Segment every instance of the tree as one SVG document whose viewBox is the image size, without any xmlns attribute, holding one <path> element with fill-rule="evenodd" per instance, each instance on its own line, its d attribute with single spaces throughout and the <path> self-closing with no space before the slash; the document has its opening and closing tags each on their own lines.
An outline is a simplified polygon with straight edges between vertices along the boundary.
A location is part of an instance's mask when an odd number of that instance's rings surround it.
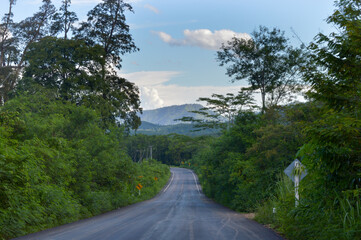
<svg viewBox="0 0 361 240">
<path fill-rule="evenodd" d="M 136 129 L 140 126 L 141 122 L 138 113 L 142 111 L 140 106 L 139 89 L 135 84 L 130 82 L 123 78 L 116 75 L 116 74 L 106 75 L 105 81 L 102 81 L 100 86 L 88 95 L 84 96 L 83 103 L 85 105 L 96 109 L 101 113 L 103 117 L 103 121 L 107 124 L 117 122 L 120 124 L 119 120 L 125 124 L 128 131 L 129 128 Z"/>
<path fill-rule="evenodd" d="M 327 177 L 328 181 L 328 188 L 337 188 L 341 190 L 350 189 L 357 189 L 361 184 L 360 178 L 361 154 L 361 122 L 360 118 L 361 112 L 361 43 L 361 1 L 340 0 L 335 4 L 338 8 L 326 21 L 336 26 L 338 31 L 327 36 L 321 33 L 316 36 L 316 42 L 310 45 L 312 53 L 311 58 L 304 72 L 305 79 L 312 87 L 308 95 L 324 104 L 322 118 L 309 125 L 306 131 L 309 140 L 302 148 L 299 155 L 303 157 L 308 164 L 310 169 L 318 175 L 321 182 Z"/>
<path fill-rule="evenodd" d="M 99 71 L 101 69 L 103 50 L 100 46 L 88 46 L 84 41 L 78 40 L 70 40 L 60 39 L 53 37 L 45 37 L 39 41 L 29 45 L 28 51 L 24 58 L 27 63 L 22 80 L 19 83 L 18 89 L 23 90 L 32 91 L 33 83 L 46 88 L 56 90 L 58 97 L 80 104 L 81 100 L 83 96 L 89 94 L 98 89 L 101 84 L 101 77 Z"/>
<path fill-rule="evenodd" d="M 8 92 L 8 88 L 10 87 L 8 83 L 12 81 L 7 81 L 10 77 L 12 71 L 11 64 L 17 60 L 18 51 L 14 46 L 16 42 L 16 39 L 12 37 L 10 32 L 14 24 L 13 21 L 13 7 L 17 1 L 13 0 L 9 0 L 9 9 L 2 19 L 2 21 L 0 24 L 0 105 L 3 105 L 5 98 L 5 93 Z"/>
<path fill-rule="evenodd" d="M 73 25 L 78 19 L 75 12 L 68 11 L 71 3 L 71 0 L 62 0 L 62 5 L 59 10 L 61 10 L 53 15 L 53 21 L 54 21 L 51 27 L 51 32 L 53 36 L 59 33 L 60 32 L 64 32 L 64 39 L 68 39 L 68 34 L 70 30 L 74 31 L 75 29 Z"/>
<path fill-rule="evenodd" d="M 124 13 L 127 11 L 133 11 L 132 7 L 129 3 L 124 3 L 123 0 L 103 0 L 103 2 L 97 5 L 87 14 L 88 18 L 86 22 L 80 23 L 80 27 L 77 32 L 76 38 L 86 40 L 87 43 L 91 45 L 98 44 L 104 48 L 107 64 L 112 64 L 120 68 L 122 60 L 120 56 L 126 53 L 130 53 L 138 50 L 129 31 L 129 27 L 126 23 L 126 18 Z"/>
<path fill-rule="evenodd" d="M 51 90 L 43 89 L 42 93 L 30 94 L 23 94 L 8 101 L 0 109 L 0 224 L 1 228 L 0 239 L 10 239 L 33 232 L 75 221 L 115 209 L 154 196 L 169 179 L 169 167 L 161 165 L 155 161 L 138 164 L 132 163 L 131 158 L 127 155 L 125 147 L 126 143 L 123 132 L 123 128 L 109 128 L 107 132 L 99 126 L 100 116 L 97 111 L 56 98 Z M 140 196 L 133 197 L 139 180 L 146 190 Z M 153 177 L 159 178 L 156 182 Z"/>
<path fill-rule="evenodd" d="M 16 24 L 12 24 L 12 7 L 16 1 L 12 0 L 10 4 L 9 12 L 4 19 L 4 23 L 0 27 L 5 31 L 0 31 L 2 39 L 0 43 L 2 64 L 6 61 L 8 65 L 0 68 L 0 103 L 7 101 L 11 92 L 16 89 L 35 92 L 40 91 L 39 86 L 55 90 L 58 97 L 97 109 L 101 112 L 105 125 L 114 123 L 116 119 L 120 119 L 130 127 L 137 128 L 140 124 L 140 119 L 136 113 L 141 112 L 138 87 L 117 75 L 113 65 L 120 67 L 121 60 L 120 55 L 137 50 L 129 31 L 129 27 L 125 22 L 124 11 L 133 11 L 130 5 L 120 0 L 105 0 L 88 13 L 89 22 L 83 22 L 77 33 L 77 37 L 72 40 L 68 40 L 68 34 L 77 18 L 74 12 L 68 11 L 72 0 L 63 0 L 62 5 L 58 14 L 50 0 L 44 0 L 40 10 L 32 16 Z M 62 40 L 47 36 L 51 34 L 57 34 L 64 31 L 64 36 Z M 20 82 L 18 78 L 25 65 L 27 66 Z M 12 41 L 5 41 L 10 35 L 14 37 Z"/>
<path fill-rule="evenodd" d="M 226 44 L 223 44 L 221 50 L 217 52 L 217 59 L 222 67 L 227 65 L 227 75 L 233 77 L 232 81 L 247 79 L 250 85 L 252 90 L 260 90 L 262 102 L 262 112 L 264 113 L 268 105 L 276 105 L 289 96 L 289 93 L 296 91 L 299 84 L 299 78 L 297 78 L 300 66 L 303 61 L 303 53 L 301 49 L 295 49 L 287 45 L 287 40 L 282 32 L 276 28 L 270 30 L 266 27 L 260 26 L 259 30 L 252 33 L 253 38 L 249 39 L 240 39 L 235 37 Z"/>
<path fill-rule="evenodd" d="M 46 37 L 38 42 L 31 44 L 25 58 L 28 64 L 26 68 L 22 79 L 17 89 L 34 93 L 39 91 L 38 86 L 54 90 L 59 98 L 70 101 L 79 105 L 84 105 L 97 110 L 101 113 L 105 126 L 115 122 L 116 118 L 121 118 L 127 126 L 136 129 L 140 124 L 137 112 L 141 111 L 140 107 L 139 92 L 138 88 L 132 83 L 114 74 L 108 73 L 103 80 L 102 75 L 102 67 L 104 64 L 104 49 L 98 45 L 90 46 L 81 40 L 72 40 L 60 39 L 53 37 Z"/>
<path fill-rule="evenodd" d="M 242 88 L 237 95 L 230 93 L 225 94 L 227 95 L 217 94 L 212 94 L 211 98 L 201 97 L 196 101 L 201 101 L 206 102 L 206 107 L 201 108 L 197 111 L 190 111 L 193 113 L 199 114 L 201 118 L 189 117 L 185 117 L 176 120 L 187 122 L 191 122 L 196 123 L 195 127 L 199 129 L 197 131 L 209 128 L 218 128 L 226 125 L 228 129 L 234 122 L 235 116 L 246 108 L 247 109 L 254 109 L 254 100 L 251 92 L 247 88 Z M 226 122 L 226 124 L 223 123 Z"/>
<path fill-rule="evenodd" d="M 14 34 L 20 41 L 20 46 L 23 46 L 21 60 L 20 58 L 19 67 L 22 67 L 24 61 L 24 57 L 27 52 L 30 45 L 35 42 L 48 35 L 50 28 L 51 20 L 56 11 L 55 7 L 51 2 L 51 0 L 43 0 L 43 4 L 40 8 L 38 12 L 37 12 L 31 17 L 29 17 L 17 24 L 16 23 Z"/>
<path fill-rule="evenodd" d="M 6 56 L 8 49 L 7 49 L 9 41 L 9 39 L 11 39 L 10 29 L 12 26 L 13 22 L 12 17 L 13 19 L 13 14 L 12 9 L 16 2 L 15 0 L 9 0 L 9 8 L 8 13 L 6 13 L 2 20 L 2 22 L 0 25 L 0 67 L 2 67 L 6 66 Z"/>
<path fill-rule="evenodd" d="M 14 90 L 18 80 L 18 78 L 24 66 L 25 57 L 30 45 L 48 34 L 50 27 L 50 20 L 55 12 L 55 8 L 51 1 L 52 0 L 43 0 L 43 4 L 38 11 L 31 17 L 29 17 L 19 23 L 13 24 L 11 20 L 12 12 L 12 7 L 15 3 L 15 1 L 10 1 L 9 13 L 5 16 L 6 22 L 3 28 L 8 29 L 11 25 L 12 33 L 11 31 L 13 37 L 11 43 L 8 48 L 3 48 L 1 53 L 3 58 L 6 53 L 4 52 L 8 49 L 8 61 L 6 69 L 1 69 L 1 75 L 0 90 L 1 88 L 0 97 L 1 101 L 4 102 L 8 100 L 10 92 Z M 6 39 L 9 35 L 9 30 L 7 30 L 2 35 L 2 39 Z M 0 43 L 5 45 L 6 41 Z"/>
<path fill-rule="evenodd" d="M 308 64 L 309 67 L 305 69 L 304 74 L 306 81 L 312 85 L 313 92 L 311 94 L 312 97 L 324 102 L 331 108 L 339 110 L 346 109 L 354 111 L 359 110 L 361 106 L 361 86 L 360 82 L 361 70 L 361 62 L 360 58 L 361 52 L 361 2 L 358 0 L 354 1 L 350 0 L 339 0 L 336 5 L 339 9 L 334 12 L 334 14 L 327 19 L 327 23 L 333 24 L 339 29 L 339 33 L 331 33 L 328 37 L 320 32 L 315 39 L 317 41 L 309 46 L 312 51 L 311 59 Z"/>
<path fill-rule="evenodd" d="M 136 129 L 140 124 L 140 119 L 136 113 L 141 111 L 139 97 L 139 91 L 137 87 L 123 78 L 117 76 L 114 66 L 120 69 L 121 65 L 121 55 L 139 50 L 134 43 L 131 35 L 129 32 L 129 27 L 126 23 L 125 11 L 133 11 L 131 5 L 120 0 L 103 0 L 103 2 L 95 6 L 92 10 L 88 12 L 88 18 L 86 22 L 80 23 L 80 28 L 77 30 L 76 39 L 84 40 L 88 45 L 93 46 L 98 45 L 102 47 L 104 52 L 102 56 L 104 60 L 100 71 L 104 86 L 100 90 L 97 94 L 90 97 L 89 100 L 91 102 L 97 99 L 98 103 L 105 102 L 110 102 L 115 103 L 107 106 L 117 106 L 118 108 L 108 108 L 101 107 L 101 111 L 113 112 L 113 115 L 106 115 L 112 117 L 121 116 L 132 128 Z M 123 114 L 126 112 L 126 116 Z"/>
</svg>

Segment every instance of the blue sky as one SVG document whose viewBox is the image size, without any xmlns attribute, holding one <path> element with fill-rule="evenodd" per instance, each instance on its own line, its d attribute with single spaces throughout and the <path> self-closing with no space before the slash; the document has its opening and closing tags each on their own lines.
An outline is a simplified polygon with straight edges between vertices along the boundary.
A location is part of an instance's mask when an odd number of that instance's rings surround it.
<svg viewBox="0 0 361 240">
<path fill-rule="evenodd" d="M 237 92 L 241 86 L 247 85 L 247 80 L 230 83 L 230 78 L 225 75 L 225 68 L 219 66 L 216 60 L 216 52 L 220 44 L 235 35 L 242 37 L 246 37 L 260 25 L 279 28 L 285 31 L 291 43 L 296 46 L 300 44 L 299 40 L 295 38 L 291 30 L 292 27 L 303 42 L 309 43 L 318 32 L 328 33 L 334 30 L 332 26 L 326 24 L 325 19 L 332 14 L 334 7 L 332 0 L 129 0 L 134 9 L 135 13 L 127 13 L 127 22 L 131 27 L 131 33 L 140 51 L 123 57 L 123 67 L 119 74 L 138 85 L 141 91 L 142 105 L 144 109 L 150 109 L 177 104 L 193 103 L 200 97 L 208 97 L 213 93 Z M 41 4 L 41 0 L 18 0 L 14 10 L 16 21 L 32 15 Z M 72 10 L 76 12 L 81 20 L 86 20 L 86 13 L 96 5 L 100 0 L 72 0 Z M 8 6 L 8 0 L 1 0 L 0 14 L 2 14 Z M 53 0 L 54 5 L 59 6 L 61 0 Z"/>
</svg>

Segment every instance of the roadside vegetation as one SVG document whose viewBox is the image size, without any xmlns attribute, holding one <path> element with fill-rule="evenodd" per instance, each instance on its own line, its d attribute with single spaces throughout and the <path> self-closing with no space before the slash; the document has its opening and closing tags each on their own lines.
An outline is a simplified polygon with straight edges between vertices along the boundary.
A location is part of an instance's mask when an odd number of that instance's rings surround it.
<svg viewBox="0 0 361 240">
<path fill-rule="evenodd" d="M 13 22 L 12 9 L 17 1 L 9 0 L 9 10 L 0 23 L 0 239 L 8 239 L 100 214 L 140 201 L 154 197 L 166 183 L 170 175 L 169 167 L 153 159 L 144 159 L 134 162 L 127 152 L 129 129 L 135 129 L 141 124 L 137 113 L 141 112 L 138 87 L 117 75 L 122 55 L 137 50 L 125 21 L 124 11 L 132 11 L 131 6 L 119 0 L 110 0 L 99 3 L 88 15 L 89 19 L 77 28 L 73 25 L 77 18 L 75 13 L 69 11 L 71 0 L 63 0 L 61 8 L 57 10 L 49 0 L 44 0 L 40 10 L 32 16 L 17 23 Z"/>
<path fill-rule="evenodd" d="M 126 146 L 126 140 L 123 128 L 115 127 L 105 129 L 101 128 L 101 115 L 92 109 L 54 99 L 52 93 L 46 94 L 39 93 L 32 96 L 20 96 L 9 101 L 0 110 L 0 167 L 1 171 L 0 200 L 0 237 L 7 239 L 96 215 L 155 196 L 167 181 L 170 175 L 169 168 L 154 160 L 144 161 L 136 163 L 127 155 Z M 140 196 L 136 186 L 140 183 L 143 187 Z"/>
<path fill-rule="evenodd" d="M 63 0 L 63 7 L 57 11 L 49 0 L 44 0 L 43 5 L 33 17 L 16 24 L 12 21 L 12 7 L 16 1 L 10 0 L 9 13 L 2 19 L 0 32 L 0 238 L 6 239 L 98 214 L 152 197 L 163 187 L 170 175 L 168 164 L 191 168 L 198 174 L 204 193 L 214 200 L 239 212 L 256 212 L 256 220 L 275 228 L 290 240 L 361 239 L 361 81 L 361 0 L 335 0 L 336 11 L 326 20 L 338 30 L 328 35 L 318 34 L 310 46 L 292 47 L 282 31 L 276 28 L 271 29 L 261 26 L 254 31 L 251 40 L 234 39 L 224 44 L 217 54 L 217 60 L 226 70 L 226 74 L 234 81 L 246 79 L 250 87 L 241 89 L 238 94 L 215 95 L 199 98 L 207 103 L 205 107 L 194 112 L 205 117 L 199 119 L 183 117 L 182 121 L 191 122 L 200 129 L 217 129 L 217 135 L 192 137 L 176 134 L 149 136 L 140 134 L 130 135 L 141 124 L 137 113 L 141 112 L 138 87 L 115 74 L 121 67 L 121 56 L 138 50 L 134 44 L 124 17 L 124 11 L 132 11 L 131 6 L 119 0 L 105 0 L 88 13 L 89 21 L 81 23 L 77 29 L 73 25 L 77 16 L 68 9 L 70 0 Z M 306 167 L 308 174 L 300 184 L 300 200 L 296 208 L 293 182 L 282 172 L 297 157 Z M 255 91 L 261 93 L 261 107 L 257 108 L 252 95 Z M 110 33 L 111 19 L 117 19 L 122 22 L 113 22 L 114 26 L 124 26 Z M 303 95 L 306 101 L 296 102 L 297 94 Z M 127 40 L 119 46 L 119 39 Z M 29 26 L 29 21 L 40 24 Z"/>
<path fill-rule="evenodd" d="M 189 162 L 198 173 L 204 192 L 216 201 L 240 212 L 256 212 L 256 220 L 275 228 L 289 239 L 348 239 L 352 240 L 361 239 L 361 210 L 360 206 L 361 162 L 361 89 L 360 79 L 361 73 L 360 51 L 361 31 L 361 1 L 340 0 L 335 2 L 336 10 L 326 21 L 337 27 L 338 31 L 328 35 L 318 34 L 315 39 L 304 51 L 304 58 L 298 63 L 299 77 L 310 88 L 306 94 L 307 102 L 302 103 L 292 102 L 284 105 L 272 104 L 273 97 L 278 92 L 277 87 L 283 84 L 271 84 L 263 89 L 270 97 L 263 98 L 261 113 L 250 111 L 239 111 L 231 128 L 224 128 L 222 137 L 211 139 L 208 145 L 197 153 Z M 226 73 L 240 79 L 247 75 L 249 80 L 256 76 L 256 81 L 250 81 L 251 89 L 263 88 L 262 81 L 258 83 L 260 74 L 251 75 L 256 69 L 249 70 L 250 65 L 259 62 L 260 58 L 253 58 L 253 62 L 247 64 L 247 57 L 262 56 L 261 47 L 254 48 L 251 43 L 234 40 L 220 51 L 221 64 L 230 64 Z M 300 183 L 300 201 L 296 208 L 293 182 L 282 172 L 296 157 L 306 166 L 308 174 Z M 277 34 L 261 28 L 255 35 L 258 40 L 260 32 L 266 33 L 265 44 L 268 38 L 270 45 Z M 238 59 L 243 54 L 249 54 Z"/>
</svg>

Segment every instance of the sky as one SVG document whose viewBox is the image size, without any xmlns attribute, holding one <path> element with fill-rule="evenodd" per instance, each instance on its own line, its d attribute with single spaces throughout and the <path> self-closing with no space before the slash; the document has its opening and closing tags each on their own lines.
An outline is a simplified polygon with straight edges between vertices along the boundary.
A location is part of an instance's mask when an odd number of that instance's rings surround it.
<svg viewBox="0 0 361 240">
<path fill-rule="evenodd" d="M 210 97 L 212 93 L 222 94 L 238 92 L 242 86 L 248 86 L 247 79 L 231 83 L 231 78 L 226 75 L 226 68 L 220 66 L 216 59 L 216 54 L 220 46 L 235 36 L 246 38 L 261 25 L 271 28 L 276 27 L 284 31 L 292 46 L 299 46 L 302 40 L 306 45 L 311 42 L 318 32 L 329 33 L 336 30 L 332 26 L 327 24 L 324 20 L 334 12 L 334 0 L 328 0 L 127 0 L 133 7 L 134 13 L 130 12 L 126 13 L 128 25 L 135 42 L 140 51 L 123 56 L 122 68 L 118 74 L 139 86 L 141 94 L 141 106 L 146 110 L 173 105 L 178 105 L 188 103 L 196 103 L 199 97 Z M 14 20 L 18 21 L 32 15 L 41 6 L 41 0 L 17 0 L 14 10 Z M 72 0 L 71 10 L 76 12 L 80 20 L 86 20 L 86 13 L 94 7 L 101 0 Z M 0 0 L 0 15 L 4 13 L 8 7 L 8 0 Z M 59 7 L 61 0 L 53 0 L 54 4 Z"/>
</svg>

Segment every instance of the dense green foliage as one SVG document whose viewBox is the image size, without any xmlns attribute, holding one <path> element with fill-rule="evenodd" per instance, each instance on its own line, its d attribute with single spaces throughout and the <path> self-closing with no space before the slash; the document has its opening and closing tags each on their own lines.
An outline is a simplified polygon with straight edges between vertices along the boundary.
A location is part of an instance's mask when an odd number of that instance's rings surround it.
<svg viewBox="0 0 361 240">
<path fill-rule="evenodd" d="M 233 78 L 232 81 L 241 80 L 247 80 L 250 85 L 249 89 L 253 91 L 258 90 L 261 94 L 262 107 L 261 107 L 263 114 L 267 107 L 279 105 L 282 101 L 292 99 L 299 90 L 300 79 L 298 76 L 300 69 L 304 62 L 304 51 L 300 48 L 294 48 L 290 46 L 288 41 L 283 32 L 276 28 L 271 29 L 261 26 L 252 33 L 252 38 L 247 39 L 234 37 L 228 42 L 223 44 L 220 51 L 217 52 L 217 59 L 220 63 L 220 66 L 226 66 L 226 75 Z"/>
<path fill-rule="evenodd" d="M 346 138 L 344 134 L 342 140 L 332 132 L 336 130 L 342 131 L 344 125 L 349 129 L 355 125 L 346 121 L 336 122 L 338 127 L 333 131 L 331 127 L 319 126 L 320 122 L 327 124 L 329 119 L 337 117 L 342 119 L 340 113 L 332 115 L 325 105 L 319 102 L 309 102 L 289 105 L 266 111 L 265 115 L 245 113 L 239 115 L 233 127 L 223 133 L 221 137 L 212 139 L 208 144 L 195 154 L 189 162 L 198 174 L 205 194 L 220 203 L 241 212 L 257 211 L 257 220 L 263 223 L 270 224 L 286 235 L 287 239 L 361 239 L 361 218 L 359 185 L 352 174 L 359 169 L 357 164 L 350 166 L 350 161 L 346 161 L 336 167 L 327 163 L 333 156 L 341 162 L 341 157 L 350 157 L 341 149 L 336 151 L 339 155 L 324 149 L 337 144 L 346 145 L 345 141 L 354 141 L 355 132 L 351 130 L 352 136 Z M 301 182 L 299 207 L 295 207 L 295 196 L 293 183 L 282 172 L 296 157 L 302 160 L 308 171 L 308 175 Z M 319 143 L 315 145 L 314 139 L 321 139 L 331 133 L 328 143 Z M 355 151 L 359 145 L 355 147 L 351 144 L 346 144 L 348 151 Z M 309 132 L 321 129 L 314 135 Z M 272 213 L 275 207 L 277 213 Z"/>
<path fill-rule="evenodd" d="M 12 9 L 17 1 L 9 0 L 9 10 L 0 21 L 0 101 L 1 105 L 15 95 L 25 91 L 32 93 L 40 91 L 44 88 L 56 91 L 57 97 L 68 101 L 95 109 L 100 113 L 105 127 L 111 126 L 117 119 L 128 128 L 136 129 L 140 124 L 140 120 L 137 114 L 141 112 L 139 93 L 139 87 L 116 74 L 121 67 L 122 55 L 133 52 L 138 50 L 129 31 L 129 27 L 126 23 L 125 12 L 132 11 L 131 5 L 120 0 L 104 0 L 89 11 L 87 21 L 78 23 L 81 27 L 77 28 L 74 24 L 77 19 L 76 13 L 70 11 L 70 0 L 63 0 L 60 9 L 56 9 L 51 0 L 42 0 L 43 4 L 34 15 L 17 23 L 13 23 L 13 14 Z M 61 33 L 65 33 L 63 38 L 56 37 Z M 67 38 L 73 30 L 72 39 Z"/>
<path fill-rule="evenodd" d="M 36 94 L 32 96 L 22 96 L 7 102 L 0 110 L 0 238 L 10 238 L 98 214 L 154 196 L 165 183 L 169 176 L 169 168 L 152 160 L 135 163 L 127 156 L 126 143 L 122 128 L 113 127 L 105 130 L 101 128 L 101 119 L 99 114 L 93 110 L 55 99 L 53 91 L 46 94 Z M 139 197 L 136 186 L 140 182 L 143 186 L 142 193 Z"/>
<path fill-rule="evenodd" d="M 233 127 L 224 132 L 222 136 L 212 141 L 209 146 L 198 153 L 191 161 L 192 166 L 200 166 L 196 168 L 205 193 L 219 202 L 239 211 L 253 211 L 257 205 L 272 195 L 278 176 L 289 163 L 293 161 L 295 155 L 298 149 L 302 144 L 305 138 L 303 134 L 300 134 L 302 127 L 306 121 L 310 121 L 315 112 L 317 112 L 317 108 L 311 104 L 295 104 L 270 110 L 264 115 L 247 112 L 238 115 Z"/>
<path fill-rule="evenodd" d="M 158 125 L 154 124 L 144 121 L 142 121 L 142 123 L 136 131 L 131 131 L 131 134 L 157 135 L 162 135 L 177 134 L 197 137 L 195 136 L 212 135 L 219 135 L 220 131 L 217 129 L 206 129 L 200 130 L 193 124 L 186 123 L 182 123 L 170 125 Z"/>
<path fill-rule="evenodd" d="M 70 11 L 70 0 L 63 0 L 60 9 L 56 9 L 50 0 L 42 0 L 43 4 L 34 15 L 17 23 L 13 22 L 13 7 L 17 1 L 9 0 L 9 10 L 0 23 L 0 218 L 0 239 L 7 239 L 99 214 L 154 196 L 166 182 L 170 174 L 168 167 L 152 159 L 135 163 L 127 153 L 128 140 L 124 135 L 129 128 L 136 129 L 140 124 L 140 119 L 137 114 L 141 111 L 138 87 L 116 74 L 121 67 L 122 55 L 138 50 L 134 44 L 124 13 L 133 10 L 131 6 L 121 0 L 104 0 L 95 6 L 88 14 L 88 21 L 81 23 L 78 29 L 74 25 L 77 18 L 75 13 Z M 140 195 L 136 187 L 139 183 L 143 186 Z M 55 37 L 63 33 L 64 38 Z"/>
<path fill-rule="evenodd" d="M 76 39 L 67 39 L 67 34 L 76 16 L 67 10 L 70 1 L 64 0 L 63 7 L 58 15 L 49 0 L 45 0 L 38 13 L 14 27 L 11 9 L 15 2 L 11 0 L 9 12 L 2 21 L 0 35 L 0 103 L 7 102 L 0 110 L 0 238 L 9 238 L 97 214 L 151 197 L 165 184 L 169 175 L 169 168 L 151 159 L 170 165 L 192 167 L 197 171 L 204 193 L 217 201 L 238 211 L 257 211 L 257 220 L 275 227 L 290 239 L 361 239 L 361 177 L 361 56 L 361 0 L 340 0 L 336 2 L 337 11 L 326 20 L 338 27 L 339 33 L 318 34 L 306 52 L 289 47 L 283 33 L 277 29 L 269 30 L 263 27 L 253 33 L 254 40 L 233 39 L 218 52 L 218 59 L 222 65 L 232 64 L 227 68 L 227 74 L 237 80 L 248 77 L 252 90 L 260 89 L 262 97 L 262 114 L 237 108 L 233 95 L 215 95 L 205 100 L 228 109 L 229 127 L 224 129 L 219 136 L 192 137 L 175 134 L 152 136 L 137 134 L 125 138 L 124 129 L 116 125 L 115 117 L 119 116 L 134 129 L 140 124 L 136 113 L 140 111 L 138 89 L 107 68 L 112 63 L 120 68 L 121 54 L 137 50 L 125 22 L 123 10 L 132 10 L 131 6 L 120 0 L 105 0 L 88 13 L 88 23 L 82 23 Z M 282 172 L 296 157 L 306 166 L 308 174 L 300 185 L 300 200 L 296 208 L 292 183 Z M 299 66 L 302 66 L 303 78 L 310 87 L 308 102 L 279 106 L 280 101 L 299 88 Z M 46 37 L 49 30 L 65 32 L 64 39 Z M 118 38 L 125 38 L 125 46 L 109 35 L 109 28 L 116 25 L 115 34 Z M 20 83 L 17 78 L 24 62 L 28 63 Z M 32 21 L 40 24 L 37 32 L 28 24 Z M 139 182 L 144 186 L 140 196 L 135 187 Z M 49 26 L 49 16 L 53 16 L 58 25 Z M 11 28 L 27 30 L 9 35 Z M 17 91 L 13 100 L 8 100 L 16 85 Z M 18 40 L 25 49 L 17 49 Z M 304 66 L 304 57 L 309 58 Z"/>
<path fill-rule="evenodd" d="M 178 166 L 187 162 L 196 154 L 196 152 L 203 148 L 211 137 L 207 136 L 192 137 L 183 135 L 176 134 L 162 135 L 144 135 L 141 134 L 129 137 L 127 143 L 128 154 L 132 157 L 133 161 L 139 162 L 150 157 L 151 156 L 161 162 L 168 165 L 173 165 Z"/>
<path fill-rule="evenodd" d="M 309 48 L 307 65 L 303 70 L 303 78 L 310 85 L 309 102 L 268 109 L 261 115 L 240 113 L 233 127 L 197 154 L 191 161 L 199 174 L 205 193 L 219 202 L 239 211 L 252 211 L 257 209 L 257 221 L 273 225 L 289 239 L 348 239 L 352 240 L 361 239 L 361 194 L 360 190 L 361 162 L 361 120 L 360 46 L 361 36 L 361 0 L 338 0 L 336 4 L 337 9 L 326 21 L 338 27 L 338 32 L 329 35 L 319 34 Z M 302 161 L 309 173 L 302 181 L 299 189 L 300 199 L 296 207 L 294 186 L 290 179 L 284 175 L 283 171 L 296 157 Z"/>
<path fill-rule="evenodd" d="M 314 43 L 310 47 L 312 54 L 308 67 L 305 71 L 305 78 L 313 86 L 309 96 L 323 103 L 321 115 L 304 129 L 307 138 L 297 155 L 307 167 L 309 174 L 306 181 L 302 182 L 300 207 L 295 209 L 291 202 L 292 191 L 282 191 L 284 194 L 278 193 L 272 200 L 275 205 L 280 207 L 273 223 L 279 226 L 290 237 L 296 239 L 361 239 L 360 187 L 361 165 L 361 137 L 360 133 L 361 125 L 360 117 L 361 113 L 361 84 L 360 80 L 361 74 L 360 70 L 361 64 L 360 58 L 361 48 L 361 1 L 340 0 L 336 2 L 337 9 L 326 21 L 338 27 L 339 32 L 328 35 L 321 34 L 317 35 Z M 285 184 L 280 183 L 281 188 L 285 188 Z"/>
<path fill-rule="evenodd" d="M 101 113 L 104 125 L 108 126 L 118 118 L 123 119 L 127 126 L 135 128 L 139 125 L 139 118 L 136 114 L 139 110 L 140 104 L 138 87 L 134 84 L 109 71 L 102 70 L 105 64 L 104 53 L 104 49 L 98 45 L 94 46 L 90 46 L 81 40 L 70 40 L 60 39 L 53 37 L 45 37 L 38 42 L 31 44 L 25 57 L 28 64 L 25 68 L 24 74 L 17 87 L 17 91 L 25 91 L 30 93 L 39 91 L 39 86 L 42 88 L 50 89 L 56 92 L 58 97 L 68 101 L 95 109 Z"/>
</svg>

